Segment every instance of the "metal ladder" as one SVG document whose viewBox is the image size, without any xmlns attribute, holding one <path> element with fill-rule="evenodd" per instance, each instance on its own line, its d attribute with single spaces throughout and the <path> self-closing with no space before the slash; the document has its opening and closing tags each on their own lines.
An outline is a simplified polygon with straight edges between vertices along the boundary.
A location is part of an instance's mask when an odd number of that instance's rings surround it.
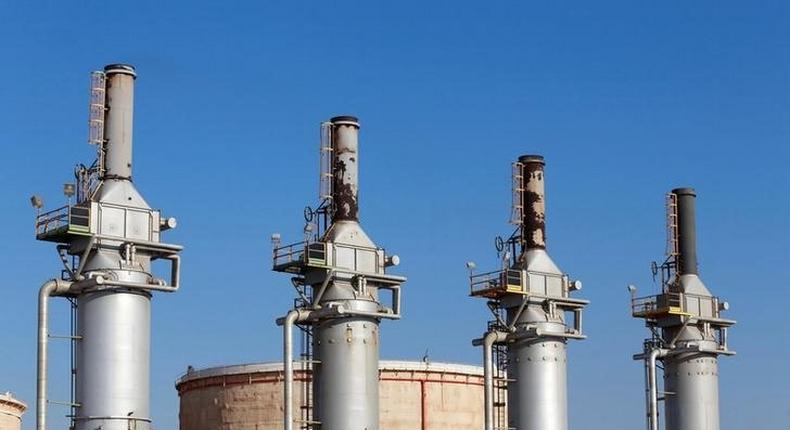
<svg viewBox="0 0 790 430">
<path fill-rule="evenodd" d="M 494 344 L 492 349 L 494 366 L 493 373 L 493 390 L 494 421 L 493 426 L 495 430 L 510 430 L 507 420 L 507 396 L 509 383 L 514 381 L 507 377 L 508 357 L 508 349 L 507 344 Z M 506 319 L 506 310 L 501 306 L 501 302 L 497 301 L 490 302 L 490 309 L 495 314 L 496 319 L 488 322 L 488 330 L 504 330 L 503 323 Z"/>
<path fill-rule="evenodd" d="M 332 122 L 322 122 L 320 129 L 319 167 L 319 201 L 323 201 L 328 199 L 332 200 L 333 190 L 333 179 L 334 157 L 332 143 Z"/>
<path fill-rule="evenodd" d="M 314 422 L 313 417 L 314 402 L 312 385 L 313 379 L 314 362 L 313 349 L 313 325 L 299 326 L 302 330 L 302 345 L 301 360 L 302 358 L 301 368 L 304 379 L 302 385 L 302 403 L 300 407 L 301 411 L 301 429 L 308 430 L 313 427 Z"/>
<path fill-rule="evenodd" d="M 508 360 L 507 355 L 507 346 L 503 344 L 497 344 L 493 346 L 494 371 L 493 378 L 493 384 L 494 390 L 493 394 L 494 400 L 494 429 L 499 430 L 505 430 L 509 429 L 507 421 L 507 393 L 509 380 L 506 372 Z"/>
<path fill-rule="evenodd" d="M 519 162 L 512 163 L 512 199 L 510 224 L 517 225 L 521 225 L 523 221 L 523 193 L 524 191 L 523 164 Z"/>
<path fill-rule="evenodd" d="M 315 359 L 313 349 L 313 325 L 309 323 L 302 325 L 297 325 L 301 331 L 301 351 L 300 355 L 301 359 L 300 368 L 302 374 L 300 416 L 299 424 L 301 429 L 305 430 L 309 430 L 318 424 L 314 419 L 314 413 L 313 376 Z M 312 306 L 313 295 L 312 286 L 306 285 L 302 282 L 298 287 L 300 295 L 294 302 L 295 308 L 308 308 Z"/>
<path fill-rule="evenodd" d="M 667 237 L 667 241 L 666 256 L 673 258 L 679 256 L 678 218 L 677 207 L 677 197 L 673 192 L 666 195 L 666 215 Z"/>
</svg>

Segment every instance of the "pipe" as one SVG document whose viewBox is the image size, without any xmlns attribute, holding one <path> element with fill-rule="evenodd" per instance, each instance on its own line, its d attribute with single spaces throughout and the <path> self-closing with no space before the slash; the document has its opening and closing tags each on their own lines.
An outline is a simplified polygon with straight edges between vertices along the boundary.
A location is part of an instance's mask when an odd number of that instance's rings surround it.
<svg viewBox="0 0 790 430">
<path fill-rule="evenodd" d="M 293 430 L 293 382 L 294 378 L 293 371 L 293 338 L 292 340 L 293 325 L 297 322 L 307 320 L 313 311 L 297 309 L 291 309 L 283 319 L 277 321 L 277 324 L 283 324 L 283 368 L 284 375 L 283 408 L 284 430 Z"/>
<path fill-rule="evenodd" d="M 678 188 L 671 191 L 675 195 L 677 200 L 679 256 L 678 261 L 678 274 L 698 274 L 697 248 L 696 244 L 695 207 L 696 191 L 692 188 Z"/>
<path fill-rule="evenodd" d="M 134 66 L 122 64 L 113 64 L 105 67 L 104 72 L 106 76 L 106 92 L 105 137 L 106 141 L 105 150 L 105 179 L 118 179 L 131 180 L 132 174 L 132 149 L 133 115 L 134 83 L 136 76 Z"/>
<path fill-rule="evenodd" d="M 48 301 L 50 297 L 62 294 L 67 292 L 72 284 L 70 282 L 57 279 L 51 279 L 43 284 L 40 289 L 38 303 L 38 325 L 37 368 L 37 396 L 36 400 L 37 404 L 36 430 L 46 430 L 47 398 L 47 376 L 48 364 L 47 360 L 48 338 Z"/>
<path fill-rule="evenodd" d="M 544 158 L 539 155 L 522 155 L 518 160 L 523 166 L 523 193 L 522 202 L 523 206 L 522 237 L 525 249 L 546 249 L 546 242 L 545 209 Z"/>
<path fill-rule="evenodd" d="M 661 354 L 661 350 L 656 348 L 651 350 L 646 361 L 648 377 L 648 398 L 647 402 L 648 406 L 648 426 L 649 430 L 658 430 L 658 396 L 657 391 L 656 360 Z"/>
<path fill-rule="evenodd" d="M 332 127 L 332 143 L 334 156 L 333 165 L 333 199 L 335 210 L 332 221 L 359 221 L 358 210 L 358 143 L 359 123 L 357 118 L 352 116 L 339 116 L 331 119 Z"/>
<path fill-rule="evenodd" d="M 505 340 L 506 334 L 498 331 L 488 331 L 483 338 L 484 370 L 484 408 L 485 430 L 494 430 L 493 410 L 494 408 L 493 392 L 494 388 L 493 383 L 493 353 L 492 349 L 494 344 Z"/>
</svg>

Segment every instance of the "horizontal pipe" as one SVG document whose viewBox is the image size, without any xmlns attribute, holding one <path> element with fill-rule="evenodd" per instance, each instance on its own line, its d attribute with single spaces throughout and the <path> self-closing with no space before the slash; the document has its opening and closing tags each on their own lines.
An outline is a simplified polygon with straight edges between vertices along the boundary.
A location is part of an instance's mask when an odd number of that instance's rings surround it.
<svg viewBox="0 0 790 430">
<path fill-rule="evenodd" d="M 180 286 L 180 255 L 173 254 L 163 257 L 171 261 L 171 281 L 170 285 L 153 284 L 149 283 L 128 281 L 115 280 L 98 273 L 92 273 L 88 279 L 76 283 L 75 286 L 81 290 L 83 290 L 97 286 L 112 286 L 163 292 L 175 292 L 179 290 Z"/>
</svg>

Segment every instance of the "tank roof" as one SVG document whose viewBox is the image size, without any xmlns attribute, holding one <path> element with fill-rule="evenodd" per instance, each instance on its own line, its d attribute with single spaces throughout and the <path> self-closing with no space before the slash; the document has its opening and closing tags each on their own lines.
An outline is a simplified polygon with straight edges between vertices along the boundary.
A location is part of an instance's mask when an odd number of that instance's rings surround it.
<svg viewBox="0 0 790 430">
<path fill-rule="evenodd" d="M 253 363 L 212 367 L 202 369 L 190 370 L 176 380 L 176 387 L 189 381 L 218 376 L 222 376 L 246 374 L 282 372 L 283 368 L 283 362 L 265 362 L 261 363 Z M 483 376 L 483 368 L 479 366 L 453 363 L 413 361 L 381 360 L 378 368 L 383 371 L 419 371 L 439 373 L 451 373 L 478 376 Z M 300 361 L 294 361 L 294 371 L 300 371 Z"/>
<path fill-rule="evenodd" d="M 4 393 L 0 393 L 0 406 L 4 406 L 16 409 L 18 410 L 20 415 L 27 410 L 27 405 L 23 402 L 13 397 L 9 391 Z"/>
</svg>

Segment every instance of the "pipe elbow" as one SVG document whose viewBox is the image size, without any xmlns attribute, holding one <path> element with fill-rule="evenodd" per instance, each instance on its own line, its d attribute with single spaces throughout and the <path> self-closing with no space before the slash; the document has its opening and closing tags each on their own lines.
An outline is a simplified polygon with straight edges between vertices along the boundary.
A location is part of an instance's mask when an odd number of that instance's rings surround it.
<svg viewBox="0 0 790 430">
<path fill-rule="evenodd" d="M 39 299 L 44 300 L 52 296 L 56 296 L 68 292 L 73 282 L 53 278 L 43 283 L 39 291 Z"/>
<path fill-rule="evenodd" d="M 483 338 L 483 347 L 490 347 L 497 342 L 501 342 L 505 340 L 507 334 L 503 332 L 494 330 L 495 331 L 490 331 L 485 334 Z"/>
</svg>

